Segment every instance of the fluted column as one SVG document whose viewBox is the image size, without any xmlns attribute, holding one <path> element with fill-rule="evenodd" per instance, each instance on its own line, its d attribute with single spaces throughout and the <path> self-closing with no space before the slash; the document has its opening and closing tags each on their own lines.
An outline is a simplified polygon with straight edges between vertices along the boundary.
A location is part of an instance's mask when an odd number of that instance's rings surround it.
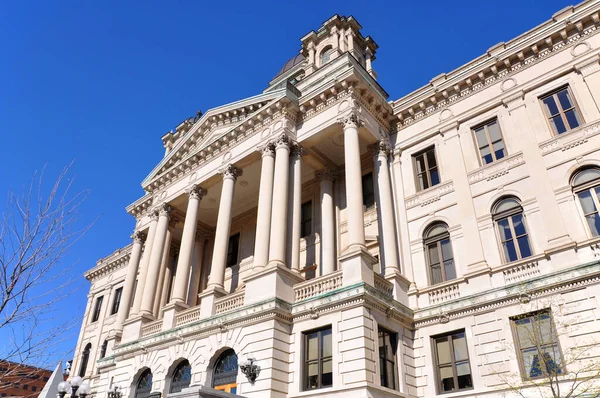
<svg viewBox="0 0 600 398">
<path fill-rule="evenodd" d="M 219 208 L 213 253 L 212 264 L 207 288 L 214 288 L 223 289 L 225 271 L 230 230 L 235 182 L 238 176 L 243 175 L 241 170 L 232 165 L 228 165 L 220 171 L 223 176 L 223 184 Z"/>
<path fill-rule="evenodd" d="M 194 185 L 189 192 L 189 198 L 183 231 L 179 255 L 175 280 L 175 284 L 171 301 L 178 303 L 184 303 L 187 299 L 187 286 L 189 281 L 190 271 L 190 264 L 194 249 L 194 243 L 196 239 L 197 219 L 199 204 L 202 198 L 206 194 L 206 190 L 198 186 Z"/>
<path fill-rule="evenodd" d="M 261 175 L 260 179 L 259 194 L 255 243 L 253 262 L 254 267 L 262 267 L 267 264 L 269 257 L 269 250 L 273 191 L 273 182 L 275 162 L 275 155 L 273 143 L 268 143 L 259 149 L 262 155 Z"/>
<path fill-rule="evenodd" d="M 146 282 L 151 253 L 158 223 L 158 214 L 155 210 L 150 213 L 151 220 L 147 235 L 145 247 L 140 266 L 140 270 L 133 306 L 130 313 L 132 314 L 137 314 L 140 312 L 144 289 Z"/>
<path fill-rule="evenodd" d="M 378 199 L 379 218 L 382 232 L 381 246 L 383 250 L 383 257 L 385 269 L 385 275 L 391 275 L 399 271 L 398 243 L 394 222 L 395 218 L 394 213 L 392 192 L 388 158 L 392 148 L 386 140 L 383 140 L 371 148 L 375 151 L 376 162 L 375 163 L 377 175 Z"/>
<path fill-rule="evenodd" d="M 193 255 L 191 263 L 191 272 L 188 290 L 187 299 L 186 301 L 189 306 L 195 306 L 197 303 L 200 282 L 202 273 L 202 269 L 204 253 L 204 249 L 207 237 L 206 233 L 202 232 L 197 232 L 193 251 Z"/>
<path fill-rule="evenodd" d="M 276 139 L 276 151 L 274 181 L 273 198 L 271 218 L 271 227 L 269 257 L 269 264 L 278 264 L 285 265 L 286 257 L 287 216 L 288 198 L 289 168 L 290 141 L 288 137 L 283 134 Z"/>
<path fill-rule="evenodd" d="M 149 262 L 147 275 L 144 287 L 140 313 L 141 315 L 152 316 L 153 312 L 154 299 L 156 292 L 164 246 L 165 239 L 167 235 L 171 208 L 169 205 L 165 204 L 159 208 L 159 217 Z"/>
<path fill-rule="evenodd" d="M 166 292 L 165 285 L 166 278 L 167 272 L 170 277 L 170 270 L 169 270 L 172 247 L 171 248 L 172 237 L 172 233 L 170 228 L 168 228 L 164 244 L 164 248 L 161 261 L 159 276 L 157 284 L 153 309 L 153 313 L 155 317 L 158 317 L 160 310 L 165 304 L 163 297 L 165 296 Z M 174 222 L 170 222 L 170 227 L 175 227 L 173 226 Z"/>
<path fill-rule="evenodd" d="M 346 191 L 346 204 L 348 239 L 348 248 L 350 249 L 355 246 L 364 248 L 365 244 L 364 222 L 362 188 L 362 178 L 360 148 L 358 129 L 362 122 L 359 116 L 356 112 L 352 112 L 340 118 L 337 122 L 342 125 L 344 130 L 345 179 Z"/>
<path fill-rule="evenodd" d="M 335 219 L 333 193 L 333 181 L 338 177 L 338 171 L 330 168 L 326 168 L 315 173 L 315 177 L 320 180 L 321 223 L 321 235 L 320 239 L 321 251 L 321 269 L 322 275 L 330 274 L 335 271 L 336 265 L 335 238 Z"/>
<path fill-rule="evenodd" d="M 132 297 L 141 257 L 143 243 L 146 236 L 141 231 L 136 231 L 131 237 L 133 240 L 133 244 L 128 265 L 127 272 L 122 293 L 121 302 L 118 313 L 115 326 L 115 330 L 119 331 L 122 330 L 122 324 L 128 317 L 131 306 L 131 301 Z"/>
<path fill-rule="evenodd" d="M 302 158 L 304 151 L 302 147 L 296 144 L 292 147 L 290 157 L 291 166 L 290 171 L 290 177 L 288 201 L 290 208 L 288 212 L 288 228 L 287 232 L 288 236 L 288 252 L 287 261 L 288 265 L 291 269 L 299 272 L 300 268 L 300 249 L 301 227 L 302 190 L 302 183 L 301 179 L 302 175 L 301 168 Z"/>
</svg>

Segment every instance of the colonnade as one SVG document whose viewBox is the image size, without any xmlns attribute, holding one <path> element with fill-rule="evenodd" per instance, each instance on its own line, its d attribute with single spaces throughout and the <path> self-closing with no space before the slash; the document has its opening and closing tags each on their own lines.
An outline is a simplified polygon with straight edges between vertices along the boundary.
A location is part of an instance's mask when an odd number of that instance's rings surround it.
<svg viewBox="0 0 600 398">
<path fill-rule="evenodd" d="M 253 264 L 254 269 L 275 266 L 287 266 L 294 272 L 300 272 L 301 200 L 301 160 L 304 150 L 285 133 L 259 148 L 262 158 Z M 138 315 L 151 318 L 156 315 L 156 293 L 165 272 L 165 254 L 168 250 L 170 237 L 169 225 L 172 209 L 166 202 L 153 210 L 146 236 L 137 231 L 132 237 L 134 240 L 123 291 L 123 304 L 118 316 L 117 331 L 129 316 Z M 170 303 L 195 305 L 197 296 L 206 236 L 197 232 L 199 204 L 207 191 L 195 184 L 188 191 L 189 198 Z M 344 146 L 347 226 L 348 246 L 344 251 L 365 250 L 365 241 L 360 146 L 358 130 L 362 120 L 357 112 L 350 112 L 338 120 L 344 131 Z M 389 160 L 390 149 L 385 140 L 374 146 L 381 229 L 381 249 L 387 276 L 399 271 L 398 239 L 395 226 Z M 242 171 L 233 165 L 228 165 L 220 171 L 223 181 L 207 290 L 223 291 L 228 247 L 232 217 L 235 184 Z M 320 184 L 322 274 L 334 272 L 337 266 L 335 217 L 333 193 L 333 183 L 340 171 L 330 168 L 325 168 L 314 173 Z M 134 295 L 136 276 L 138 281 L 131 311 L 128 305 Z M 144 236 L 146 240 L 144 256 L 142 252 Z"/>
</svg>

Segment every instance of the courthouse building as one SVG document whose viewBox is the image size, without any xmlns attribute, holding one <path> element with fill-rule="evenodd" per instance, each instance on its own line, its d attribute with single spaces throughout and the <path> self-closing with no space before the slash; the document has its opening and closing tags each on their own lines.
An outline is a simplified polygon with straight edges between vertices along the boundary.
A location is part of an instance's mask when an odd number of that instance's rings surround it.
<svg viewBox="0 0 600 398">
<path fill-rule="evenodd" d="M 301 38 L 301 48 L 258 95 L 211 109 L 186 120 L 162 137 L 166 154 L 142 183 L 145 194 L 126 209 L 137 221 L 133 235 L 131 244 L 102 259 L 84 275 L 92 283 L 72 370 L 90 381 L 94 397 L 104 397 L 117 386 L 126 398 L 154 396 L 197 397 L 200 391 L 220 391 L 248 397 L 501 397 L 513 384 L 526 386 L 551 374 L 563 385 L 585 375 L 583 360 L 567 361 L 571 348 L 593 345 L 586 358 L 598 355 L 593 340 L 600 332 L 600 49 L 600 1 L 589 1 L 558 11 L 550 20 L 510 41 L 493 45 L 486 53 L 455 70 L 432 78 L 429 84 L 401 98 L 389 98 L 374 69 L 378 46 L 355 18 L 335 15 Z M 534 398 L 540 396 L 536 389 L 523 389 Z M 541 340 L 526 336 L 532 330 Z"/>
</svg>

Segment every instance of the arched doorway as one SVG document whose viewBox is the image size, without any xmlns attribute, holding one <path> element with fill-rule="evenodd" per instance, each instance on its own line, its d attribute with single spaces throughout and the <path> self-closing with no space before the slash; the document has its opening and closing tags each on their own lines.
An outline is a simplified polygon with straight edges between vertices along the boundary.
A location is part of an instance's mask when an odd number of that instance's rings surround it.
<svg viewBox="0 0 600 398">
<path fill-rule="evenodd" d="M 214 367 L 212 384 L 214 389 L 234 394 L 237 394 L 237 385 L 236 381 L 238 372 L 238 357 L 233 349 L 229 349 L 224 352 L 221 355 L 217 360 Z"/>
<path fill-rule="evenodd" d="M 146 398 L 150 395 L 152 388 L 152 380 L 153 376 L 150 369 L 145 369 L 147 370 L 143 371 L 138 380 L 136 385 L 134 398 Z"/>
</svg>

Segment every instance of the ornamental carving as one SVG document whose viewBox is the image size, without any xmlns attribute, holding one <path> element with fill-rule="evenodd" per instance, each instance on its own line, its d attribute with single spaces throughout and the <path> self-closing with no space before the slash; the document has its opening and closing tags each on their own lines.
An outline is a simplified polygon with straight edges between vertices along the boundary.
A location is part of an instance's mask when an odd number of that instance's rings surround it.
<svg viewBox="0 0 600 398">
<path fill-rule="evenodd" d="M 303 157 L 306 153 L 306 151 L 303 147 L 296 143 L 291 148 L 290 156 L 295 158 L 299 158 Z"/>
<path fill-rule="evenodd" d="M 130 236 L 134 243 L 135 244 L 143 244 L 146 238 L 146 234 L 140 231 L 136 231 Z"/>
<path fill-rule="evenodd" d="M 224 179 L 232 179 L 235 181 L 240 176 L 242 176 L 243 172 L 242 170 L 238 168 L 231 164 L 228 164 L 218 172 L 223 176 Z"/>
<path fill-rule="evenodd" d="M 189 199 L 195 199 L 200 200 L 206 195 L 207 191 L 207 190 L 203 188 L 198 185 L 194 184 L 190 188 L 187 192 L 189 195 Z"/>
<path fill-rule="evenodd" d="M 341 125 L 345 129 L 350 128 L 352 127 L 357 128 L 363 125 L 364 121 L 360 116 L 357 111 L 352 111 L 349 113 L 339 118 L 338 117 L 337 123 Z"/>
<path fill-rule="evenodd" d="M 334 181 L 339 175 L 339 171 L 336 169 L 330 167 L 326 167 L 326 168 L 320 170 L 316 172 L 315 173 L 315 178 L 316 178 L 320 181 Z"/>
<path fill-rule="evenodd" d="M 285 134 L 282 134 L 274 140 L 274 144 L 276 149 L 283 148 L 290 148 L 292 144 L 292 142 L 289 137 Z"/>
<path fill-rule="evenodd" d="M 262 157 L 270 156 L 273 157 L 274 155 L 275 148 L 273 143 L 272 142 L 268 142 L 268 143 L 261 145 L 257 148 L 258 152 L 260 152 Z"/>
<path fill-rule="evenodd" d="M 381 156 L 387 159 L 390 154 L 391 154 L 392 150 L 392 149 L 391 145 L 387 139 L 383 139 L 377 143 L 371 145 L 370 148 L 374 156 Z"/>
</svg>

